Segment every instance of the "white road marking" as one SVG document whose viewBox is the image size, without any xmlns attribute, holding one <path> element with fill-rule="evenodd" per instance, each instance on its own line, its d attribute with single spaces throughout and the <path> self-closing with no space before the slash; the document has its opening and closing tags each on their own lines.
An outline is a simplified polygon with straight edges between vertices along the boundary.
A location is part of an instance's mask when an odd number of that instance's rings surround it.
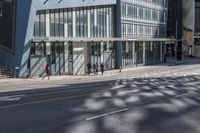
<svg viewBox="0 0 200 133">
<path fill-rule="evenodd" d="M 103 117 L 114 114 L 122 112 L 129 110 L 129 108 L 125 108 L 125 109 L 115 111 L 103 114 L 91 117 L 87 118 L 86 121 L 94 120 L 95 119 Z"/>
<path fill-rule="evenodd" d="M 115 90 L 125 87 L 125 85 L 116 85 L 111 88 L 109 89 L 111 90 Z"/>
<path fill-rule="evenodd" d="M 18 101 L 23 97 L 26 95 L 13 95 L 11 96 L 4 96 L 0 97 L 0 102 L 13 101 Z"/>
</svg>

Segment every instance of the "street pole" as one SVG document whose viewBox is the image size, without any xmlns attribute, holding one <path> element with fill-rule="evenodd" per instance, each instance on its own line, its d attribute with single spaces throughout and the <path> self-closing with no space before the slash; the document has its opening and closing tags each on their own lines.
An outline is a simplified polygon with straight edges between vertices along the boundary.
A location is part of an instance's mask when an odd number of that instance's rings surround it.
<svg viewBox="0 0 200 133">
<path fill-rule="evenodd" d="M 175 66 L 177 62 L 177 51 L 178 41 L 177 43 L 178 39 L 178 31 L 177 27 L 178 25 L 178 21 L 176 19 L 176 36 L 175 49 Z"/>
</svg>

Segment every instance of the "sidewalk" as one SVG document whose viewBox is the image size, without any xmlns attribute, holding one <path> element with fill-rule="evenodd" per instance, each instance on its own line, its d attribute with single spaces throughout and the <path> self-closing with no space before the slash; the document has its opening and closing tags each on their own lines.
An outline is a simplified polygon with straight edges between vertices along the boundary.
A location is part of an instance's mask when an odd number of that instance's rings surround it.
<svg viewBox="0 0 200 133">
<path fill-rule="evenodd" d="M 49 80 L 48 81 L 47 77 L 44 79 L 40 77 L 26 78 L 14 78 L 0 79 L 0 87 L 5 85 L 14 84 L 21 84 L 29 82 L 30 83 L 35 83 L 39 82 L 42 83 L 54 81 L 68 81 L 66 82 L 75 81 L 80 81 L 81 83 L 81 80 L 92 80 L 90 81 L 105 79 L 105 77 L 119 76 L 124 73 L 131 71 L 131 72 L 135 72 L 139 70 L 143 70 L 151 68 L 158 66 L 167 66 L 167 64 L 157 64 L 159 65 L 149 66 L 142 66 L 138 67 L 126 68 L 122 69 L 122 70 L 121 74 L 119 69 L 117 69 L 105 71 L 104 75 L 101 75 L 100 71 L 98 75 L 94 75 L 92 72 L 90 75 L 77 75 L 79 76 L 71 75 L 65 75 L 55 76 L 51 76 Z"/>
<path fill-rule="evenodd" d="M 166 63 L 166 64 L 173 65 L 183 65 L 181 64 L 185 65 L 200 64 L 200 58 L 198 57 L 189 57 L 191 58 L 186 58 L 181 61 L 177 61 L 173 58 L 167 58 Z"/>
<path fill-rule="evenodd" d="M 99 71 L 99 74 L 98 75 L 94 75 L 92 72 L 90 75 L 64 75 L 54 76 L 50 76 L 50 80 L 54 81 L 59 80 L 65 80 L 65 79 L 69 81 L 78 80 L 89 79 L 93 79 L 98 78 L 111 76 L 120 74 L 119 69 L 113 69 L 115 70 L 111 70 L 105 71 L 103 77 Z M 31 78 L 14 78 L 0 79 L 0 85 L 1 87 L 2 83 L 9 83 L 17 82 L 26 81 L 24 82 L 31 81 L 46 81 L 48 80 L 47 77 L 43 80 L 41 77 L 35 77 Z M 134 68 L 123 69 L 122 72 L 125 71 L 131 70 L 142 69 L 142 67 L 132 67 Z"/>
<path fill-rule="evenodd" d="M 99 71 L 99 73 L 98 75 L 94 75 L 92 72 L 90 75 L 77 75 L 79 76 L 73 75 L 67 75 L 51 76 L 49 81 L 46 77 L 44 80 L 40 77 L 26 78 L 14 78 L 0 79 L 0 86 L 11 83 L 16 83 L 31 82 L 37 82 L 54 81 L 58 81 L 65 80 L 69 81 L 80 80 L 94 80 L 103 79 L 104 77 L 115 76 L 125 73 L 130 71 L 137 72 L 139 70 L 145 71 L 146 69 L 158 67 L 165 67 L 170 65 L 169 62 L 165 63 L 157 64 L 153 65 L 139 66 L 137 67 L 123 68 L 121 74 L 119 69 L 116 69 L 105 71 L 103 77 Z M 200 58 L 198 59 L 196 59 L 192 62 L 196 61 L 195 62 L 199 61 L 200 64 Z"/>
<path fill-rule="evenodd" d="M 105 74 L 103 76 L 100 74 L 95 76 L 92 72 L 91 75 L 83 75 L 79 76 L 67 75 L 55 76 L 51 76 L 49 80 L 46 77 L 45 79 L 37 77 L 33 78 L 27 78 L 29 79 L 23 78 L 16 78 L 4 79 L 0 79 L 0 93 L 7 92 L 17 91 L 30 90 L 38 89 L 47 88 L 61 87 L 79 83 L 100 82 L 106 81 L 119 79 L 120 78 L 124 78 L 129 76 L 134 77 L 149 75 L 155 76 L 155 72 L 157 76 L 160 72 L 161 75 L 167 73 L 165 72 L 169 73 L 170 71 L 181 67 L 175 66 L 170 67 L 168 63 L 163 63 L 161 64 L 151 65 L 147 66 L 143 66 L 128 68 L 123 68 L 121 74 L 119 69 L 105 71 Z M 200 69 L 198 69 L 194 71 L 198 71 L 195 73 L 200 73 Z M 196 67 L 200 66 L 200 60 L 196 60 L 199 61 L 198 65 Z M 185 68 L 184 64 L 182 68 Z M 188 68 L 190 67 L 189 65 Z"/>
<path fill-rule="evenodd" d="M 46 78 L 44 79 L 40 77 L 28 78 L 14 78 L 4 79 L 0 79 L 0 93 L 10 92 L 21 91 L 37 90 L 38 89 L 52 88 L 61 87 L 73 84 L 90 82 L 107 80 L 112 79 L 112 76 L 120 75 L 119 69 L 117 69 L 113 70 L 105 71 L 104 75 L 102 76 L 101 74 L 97 75 L 94 75 L 92 72 L 91 75 L 83 75 L 79 76 L 67 75 L 55 76 L 51 76 L 49 80 Z M 131 71 L 132 70 L 136 70 L 143 69 L 138 67 L 139 68 L 131 68 Z M 126 71 L 130 70 L 130 69 L 124 69 L 122 73 Z"/>
</svg>

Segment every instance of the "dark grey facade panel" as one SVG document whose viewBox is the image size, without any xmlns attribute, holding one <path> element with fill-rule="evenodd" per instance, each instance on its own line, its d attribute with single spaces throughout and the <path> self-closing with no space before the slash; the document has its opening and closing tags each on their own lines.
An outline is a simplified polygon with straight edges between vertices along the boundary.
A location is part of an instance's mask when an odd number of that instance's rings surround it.
<svg viewBox="0 0 200 133">
<path fill-rule="evenodd" d="M 168 15 L 167 30 L 167 36 L 171 38 L 172 37 L 174 37 L 175 39 L 176 35 L 176 28 L 177 28 L 177 33 L 178 31 L 177 37 L 178 39 L 182 38 L 182 33 L 183 35 L 182 30 L 183 25 L 182 20 L 183 20 L 182 5 L 182 0 L 169 0 L 168 3 Z M 176 27 L 176 23 L 177 23 L 177 27 Z"/>
<path fill-rule="evenodd" d="M 2 0 L 1 1 L 0 6 L 1 10 L 0 19 L 0 47 L 1 47 L 7 50 L 12 51 L 14 50 L 14 37 L 15 15 L 15 0 L 8 1 Z"/>
<path fill-rule="evenodd" d="M 32 38 L 33 32 L 34 23 L 36 12 L 37 9 L 35 8 L 33 3 L 31 2 L 33 1 L 25 0 L 17 0 L 16 3 L 16 8 L 15 13 L 16 11 L 15 24 L 15 41 L 14 45 L 15 45 L 14 53 L 10 53 L 4 50 L 0 49 L 1 50 L 0 55 L 0 62 L 2 62 L 5 64 L 6 64 L 14 69 L 16 68 L 14 67 L 20 67 L 20 70 L 16 71 L 21 73 L 19 74 L 23 76 L 27 68 L 27 64 L 29 56 L 30 47 L 30 43 Z"/>
<path fill-rule="evenodd" d="M 196 7 L 195 10 L 195 32 L 199 32 L 200 34 L 200 7 Z"/>
</svg>

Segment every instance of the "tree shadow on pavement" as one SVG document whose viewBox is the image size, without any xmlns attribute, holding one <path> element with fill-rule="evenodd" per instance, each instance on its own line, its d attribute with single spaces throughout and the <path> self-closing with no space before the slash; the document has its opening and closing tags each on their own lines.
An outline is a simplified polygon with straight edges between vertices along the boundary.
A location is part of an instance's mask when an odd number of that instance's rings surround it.
<svg viewBox="0 0 200 133">
<path fill-rule="evenodd" d="M 22 133 L 29 132 L 68 133 L 162 133 L 189 133 L 187 132 L 195 133 L 199 133 L 200 115 L 199 117 L 200 110 L 199 106 L 200 102 L 199 92 L 200 86 L 199 79 L 200 81 L 200 75 L 190 75 L 192 76 L 161 77 L 157 77 L 135 78 L 115 80 L 104 82 L 95 82 L 89 87 L 83 87 L 88 85 L 88 83 L 74 84 L 69 84 L 56 88 L 48 90 L 52 92 L 59 90 L 65 90 L 69 87 L 75 87 L 68 90 L 76 90 L 77 86 L 83 86 L 82 90 L 79 89 L 73 93 L 69 91 L 69 94 L 64 93 L 57 95 L 54 92 L 50 97 L 55 99 L 53 100 L 48 100 L 50 96 L 45 96 L 45 100 L 42 102 L 34 103 L 21 106 L 17 106 L 13 108 L 0 108 L 0 114 L 5 114 L 0 116 L 1 121 L 0 128 L 3 133 L 11 132 L 13 133 L 18 132 Z M 110 115 L 92 120 L 85 120 L 88 118 L 114 111 L 123 109 L 128 108 L 130 110 L 119 113 Z M 75 97 L 68 98 L 72 93 Z M 92 90 L 99 86 L 101 86 L 93 92 Z M 88 89 L 88 91 L 83 91 L 84 89 Z M 38 100 L 37 96 L 34 100 Z M 81 95 L 87 93 L 87 95 Z"/>
</svg>

